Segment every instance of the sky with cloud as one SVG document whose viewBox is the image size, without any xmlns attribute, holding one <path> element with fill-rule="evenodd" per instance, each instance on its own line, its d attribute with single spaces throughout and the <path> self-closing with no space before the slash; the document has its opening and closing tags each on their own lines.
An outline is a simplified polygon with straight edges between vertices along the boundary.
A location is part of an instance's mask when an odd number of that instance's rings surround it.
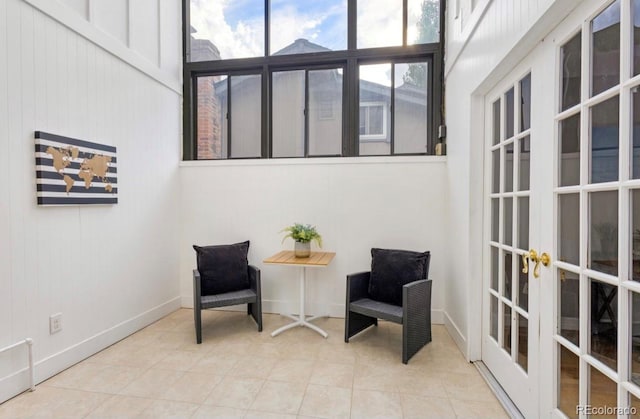
<svg viewBox="0 0 640 419">
<path fill-rule="evenodd" d="M 218 48 L 223 59 L 252 57 L 264 55 L 264 0 L 191 0 L 190 14 L 192 27 L 197 31 L 192 35 L 198 39 L 208 39 Z M 275 52 L 293 43 L 296 39 L 303 38 L 332 50 L 346 49 L 347 27 L 347 0 L 317 0 L 304 2 L 299 0 L 271 0 L 271 53 Z M 400 45 L 402 41 L 402 0 L 359 0 L 358 5 L 358 48 L 367 47 Z M 423 0 L 409 0 L 409 27 L 408 40 L 414 39 L 417 35 L 416 23 L 420 16 L 420 5 Z M 379 82 L 389 77 L 377 70 L 367 77 Z"/>
</svg>

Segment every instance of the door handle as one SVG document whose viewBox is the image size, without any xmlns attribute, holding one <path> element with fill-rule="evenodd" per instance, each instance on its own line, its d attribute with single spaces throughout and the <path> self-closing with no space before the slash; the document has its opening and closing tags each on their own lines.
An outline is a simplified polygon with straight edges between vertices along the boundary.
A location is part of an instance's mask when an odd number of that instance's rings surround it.
<svg viewBox="0 0 640 419">
<path fill-rule="evenodd" d="M 550 258 L 549 254 L 545 252 L 539 255 L 535 249 L 530 249 L 529 251 L 522 254 L 522 260 L 523 266 L 522 273 L 527 274 L 529 271 L 529 266 L 528 261 L 535 263 L 533 273 L 534 277 L 538 278 L 540 274 L 540 263 L 546 267 L 550 264 Z"/>
</svg>

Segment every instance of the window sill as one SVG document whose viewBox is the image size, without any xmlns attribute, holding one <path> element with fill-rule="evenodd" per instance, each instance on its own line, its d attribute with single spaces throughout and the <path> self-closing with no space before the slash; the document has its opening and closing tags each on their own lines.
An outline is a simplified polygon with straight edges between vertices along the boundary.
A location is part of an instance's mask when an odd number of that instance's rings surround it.
<svg viewBox="0 0 640 419">
<path fill-rule="evenodd" d="M 437 164 L 446 163 L 446 156 L 439 156 L 429 155 L 427 156 L 383 156 L 361 157 L 339 157 L 293 158 L 279 159 L 275 158 L 269 159 L 248 159 L 226 160 L 215 160 L 181 161 L 179 167 L 223 167 L 246 166 L 274 166 L 307 165 L 311 166 L 318 165 L 369 164 Z"/>
</svg>

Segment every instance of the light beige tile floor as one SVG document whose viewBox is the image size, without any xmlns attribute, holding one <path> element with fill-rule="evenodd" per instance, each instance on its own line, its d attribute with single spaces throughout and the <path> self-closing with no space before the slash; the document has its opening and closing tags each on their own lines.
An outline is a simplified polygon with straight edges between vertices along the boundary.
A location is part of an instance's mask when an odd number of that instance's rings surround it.
<svg viewBox="0 0 640 419">
<path fill-rule="evenodd" d="M 506 414 L 475 368 L 465 361 L 443 326 L 433 325 L 433 340 L 405 365 L 401 364 L 401 326 L 384 322 L 344 344 L 342 319 L 320 319 L 315 323 L 330 333 L 327 340 L 307 328 L 295 328 L 272 339 L 269 333 L 290 320 L 277 315 L 264 315 L 264 332 L 259 334 L 251 318 L 240 312 L 207 311 L 203 313 L 203 344 L 195 345 L 192 310 L 181 309 L 37 386 L 37 391 L 24 393 L 0 405 L 0 418 L 44 417 L 89 418 L 331 418 L 504 418 Z"/>
</svg>

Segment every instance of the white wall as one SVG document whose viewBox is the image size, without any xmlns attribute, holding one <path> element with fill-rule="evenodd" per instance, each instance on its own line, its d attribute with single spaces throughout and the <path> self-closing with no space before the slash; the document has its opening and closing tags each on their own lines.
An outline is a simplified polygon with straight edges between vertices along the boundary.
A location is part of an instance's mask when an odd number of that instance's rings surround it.
<svg viewBox="0 0 640 419">
<path fill-rule="evenodd" d="M 172 67 L 162 68 L 158 62 L 141 65 L 146 59 L 86 21 L 82 1 L 68 1 L 77 8 L 70 8 L 55 0 L 1 0 L 0 5 L 0 188 L 3 192 L 0 202 L 0 348 L 29 337 L 35 340 L 36 380 L 40 381 L 126 336 L 179 306 L 179 248 L 177 191 L 180 148 L 180 74 Z M 117 146 L 120 202 L 116 205 L 80 207 L 37 207 L 36 202 L 34 139 L 35 129 Z M 23 348 L 0 355 L 0 402 L 26 388 L 26 359 Z M 59 312 L 63 314 L 63 331 L 49 336 L 49 315 Z M 173 49 L 179 40 L 165 44 L 159 42 L 160 50 Z M 179 14 L 175 14 L 170 21 L 179 22 Z"/>
<path fill-rule="evenodd" d="M 446 80 L 446 100 L 448 134 L 447 143 L 447 175 L 452 220 L 448 254 L 460 256 L 447 259 L 449 279 L 446 283 L 444 308 L 446 312 L 445 323 L 461 348 L 472 359 L 478 359 L 480 346 L 482 274 L 482 225 L 484 114 L 484 95 L 505 75 L 554 27 L 578 4 L 579 0 L 534 0 L 524 1 L 502 0 L 479 0 L 471 13 L 463 8 L 470 8 L 471 2 L 461 2 L 463 22 L 448 12 L 445 76 Z"/>
<path fill-rule="evenodd" d="M 370 251 L 372 247 L 399 248 L 432 252 L 429 276 L 433 279 L 432 322 L 441 323 L 445 283 L 450 279 L 447 270 L 447 242 L 449 234 L 445 157 L 388 157 L 384 158 L 346 158 L 252 161 L 184 162 L 180 170 L 182 217 L 180 248 L 181 293 L 183 306 L 192 307 L 192 270 L 196 265 L 195 251 L 190 246 L 229 243 L 250 239 L 249 261 L 262 270 L 263 307 L 265 312 L 296 312 L 298 297 L 297 273 L 293 268 L 263 265 L 262 260 L 283 249 L 294 249 L 291 239 L 281 244 L 283 228 L 295 222 L 315 224 L 324 239 L 324 250 L 337 252 L 336 258 L 326 269 L 308 270 L 308 304 L 311 312 L 344 317 L 345 279 L 347 274 L 370 269 Z"/>
</svg>

